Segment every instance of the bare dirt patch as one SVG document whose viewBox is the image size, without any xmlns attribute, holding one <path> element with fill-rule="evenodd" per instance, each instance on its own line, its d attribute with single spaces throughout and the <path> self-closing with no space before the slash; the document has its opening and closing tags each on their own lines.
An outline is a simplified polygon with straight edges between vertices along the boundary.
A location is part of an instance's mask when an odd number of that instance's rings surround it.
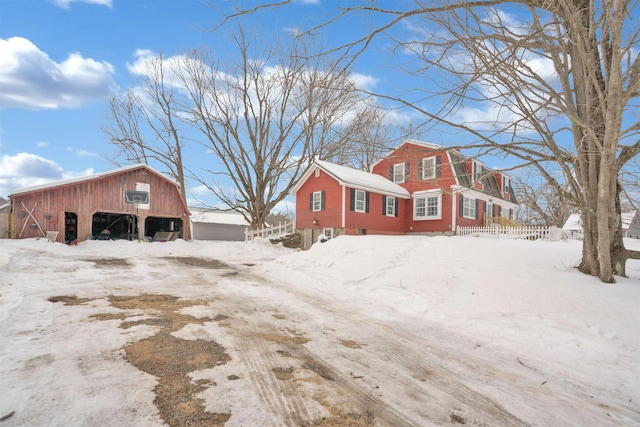
<svg viewBox="0 0 640 427">
<path fill-rule="evenodd" d="M 262 339 L 272 342 L 282 344 L 301 345 L 306 343 L 310 340 L 304 336 L 298 335 L 287 335 L 275 333 L 268 333 L 260 335 Z"/>
<path fill-rule="evenodd" d="M 194 257 L 190 256 L 188 257 L 165 257 L 164 259 L 175 261 L 181 264 L 193 267 L 196 267 L 212 269 L 232 269 L 232 267 L 225 263 L 215 259 L 204 258 L 200 257 Z"/>
<path fill-rule="evenodd" d="M 158 384 L 154 390 L 156 397 L 154 401 L 163 420 L 170 426 L 223 426 L 228 420 L 231 414 L 205 412 L 204 401 L 196 397 L 198 393 L 214 385 L 205 381 L 193 382 L 189 376 L 191 372 L 211 368 L 228 362 L 230 358 L 225 349 L 214 341 L 201 339 L 188 340 L 175 337 L 171 333 L 179 330 L 189 324 L 200 324 L 214 320 L 209 318 L 199 318 L 179 313 L 180 309 L 195 305 L 203 304 L 203 301 L 185 301 L 171 295 L 142 294 L 135 296 L 109 296 L 108 300 L 112 306 L 124 310 L 143 310 L 151 317 L 134 321 L 123 322 L 120 327 L 125 329 L 140 325 L 150 325 L 159 327 L 160 331 L 155 335 L 125 346 L 126 360 L 137 368 L 158 378 Z M 62 302 L 68 305 L 77 305 L 90 301 L 72 296 L 52 297 L 50 302 Z M 92 316 L 99 320 L 124 319 L 130 317 L 127 312 L 120 313 L 108 313 Z"/>
<path fill-rule="evenodd" d="M 55 296 L 48 298 L 48 301 L 54 303 L 61 302 L 65 305 L 73 306 L 77 305 L 81 305 L 93 300 L 88 298 L 79 298 L 75 296 Z"/>
<path fill-rule="evenodd" d="M 355 349 L 359 349 L 366 345 L 367 344 L 361 344 L 355 341 L 349 340 L 343 340 L 341 339 L 339 340 L 341 344 L 342 345 L 349 348 Z"/>
<path fill-rule="evenodd" d="M 83 259 L 86 261 L 95 263 L 97 267 L 131 267 L 131 263 L 127 259 L 119 258 L 98 258 L 96 259 Z"/>
</svg>

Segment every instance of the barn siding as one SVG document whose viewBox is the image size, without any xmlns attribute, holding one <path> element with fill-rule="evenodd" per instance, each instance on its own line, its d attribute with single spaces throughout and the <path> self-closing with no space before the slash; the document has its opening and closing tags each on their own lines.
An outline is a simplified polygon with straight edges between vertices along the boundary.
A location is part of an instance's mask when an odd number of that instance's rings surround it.
<svg viewBox="0 0 640 427">
<path fill-rule="evenodd" d="M 14 206 L 13 213 L 12 237 L 19 238 L 44 237 L 38 228 L 32 229 L 31 224 L 39 224 L 43 231 L 59 231 L 58 241 L 64 241 L 64 230 L 65 212 L 72 212 L 78 216 L 77 231 L 78 240 L 82 241 L 91 237 L 93 215 L 98 212 L 105 212 L 117 214 L 136 214 L 136 205 L 125 202 L 125 190 L 135 190 L 137 181 L 150 184 L 150 210 L 139 210 L 139 222 L 142 234 L 145 219 L 149 217 L 182 218 L 182 237 L 190 240 L 189 214 L 176 185 L 161 175 L 144 166 L 137 169 L 130 169 L 117 173 L 103 175 L 94 179 L 57 186 L 53 182 L 51 187 L 9 196 Z M 33 211 L 33 218 L 28 215 L 20 219 L 19 212 Z M 45 215 L 52 215 L 49 220 Z"/>
</svg>

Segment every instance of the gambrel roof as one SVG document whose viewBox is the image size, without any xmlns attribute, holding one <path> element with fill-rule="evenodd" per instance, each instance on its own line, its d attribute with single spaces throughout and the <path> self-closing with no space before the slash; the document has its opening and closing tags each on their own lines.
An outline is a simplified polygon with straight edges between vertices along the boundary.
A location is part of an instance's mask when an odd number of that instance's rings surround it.
<svg viewBox="0 0 640 427">
<path fill-rule="evenodd" d="M 465 162 L 470 159 L 462 155 L 455 150 L 448 150 L 449 155 L 454 172 L 460 186 L 468 188 L 472 188 L 471 173 L 466 169 Z M 481 192 L 496 198 L 497 199 L 503 199 L 495 174 L 495 171 L 482 165 L 480 181 L 483 185 Z M 514 204 L 518 204 L 512 185 L 508 190 L 510 197 L 509 201 Z"/>
</svg>

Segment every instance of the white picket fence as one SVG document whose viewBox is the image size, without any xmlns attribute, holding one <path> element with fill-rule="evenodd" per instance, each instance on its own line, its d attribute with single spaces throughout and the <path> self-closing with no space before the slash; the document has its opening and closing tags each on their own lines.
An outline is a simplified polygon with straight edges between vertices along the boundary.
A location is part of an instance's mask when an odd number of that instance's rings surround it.
<svg viewBox="0 0 640 427">
<path fill-rule="evenodd" d="M 291 222 L 281 223 L 276 226 L 264 227 L 260 229 L 253 230 L 249 230 L 249 229 L 245 231 L 245 242 L 251 241 L 256 238 L 275 238 L 284 236 L 290 234 L 294 233 L 294 223 L 292 220 Z"/>
<path fill-rule="evenodd" d="M 488 238 L 519 239 L 538 240 L 538 239 L 549 240 L 560 240 L 568 238 L 561 228 L 555 227 L 538 226 L 534 227 L 509 227 L 491 226 L 479 227 L 457 227 L 456 231 L 458 236 L 468 236 Z"/>
</svg>

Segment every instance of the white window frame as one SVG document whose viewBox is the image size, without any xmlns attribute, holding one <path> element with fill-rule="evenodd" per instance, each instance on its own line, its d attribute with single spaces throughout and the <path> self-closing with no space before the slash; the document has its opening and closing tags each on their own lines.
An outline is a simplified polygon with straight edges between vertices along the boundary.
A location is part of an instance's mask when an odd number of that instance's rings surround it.
<svg viewBox="0 0 640 427">
<path fill-rule="evenodd" d="M 354 211 L 357 212 L 362 213 L 366 213 L 366 192 L 362 190 L 358 190 L 356 189 L 354 193 Z M 359 197 L 359 196 L 361 196 L 361 201 Z"/>
<path fill-rule="evenodd" d="M 472 182 L 481 182 L 482 172 L 482 163 L 476 160 L 472 160 Z"/>
<path fill-rule="evenodd" d="M 436 178 L 437 174 L 437 167 L 436 158 L 434 155 L 433 157 L 423 158 L 422 161 L 422 175 L 421 180 L 427 180 Z M 427 175 L 427 171 L 431 172 Z"/>
<path fill-rule="evenodd" d="M 320 168 L 316 168 L 315 173 L 315 175 L 313 176 L 317 177 L 315 178 L 320 177 Z"/>
<path fill-rule="evenodd" d="M 463 218 L 472 219 L 476 219 L 476 199 L 462 195 L 463 199 L 462 206 L 463 204 Z"/>
<path fill-rule="evenodd" d="M 510 191 L 508 191 L 510 187 L 510 177 L 503 175 L 502 178 L 502 190 L 504 193 L 508 193 Z"/>
<path fill-rule="evenodd" d="M 313 207 L 312 212 L 318 212 L 322 210 L 322 191 L 316 191 L 318 192 L 313 192 Z"/>
<path fill-rule="evenodd" d="M 323 230 L 323 234 L 329 239 L 331 239 L 333 236 L 333 228 L 324 228 Z"/>
<path fill-rule="evenodd" d="M 386 207 L 385 212 L 386 216 L 393 217 L 395 217 L 396 207 L 396 199 L 395 197 L 387 196 L 386 199 Z"/>
<path fill-rule="evenodd" d="M 406 182 L 405 171 L 405 164 L 404 162 L 402 163 L 398 163 L 393 165 L 393 182 L 396 183 L 402 183 Z"/>
<path fill-rule="evenodd" d="M 442 191 L 439 190 L 435 191 L 431 191 L 414 194 L 413 205 L 413 220 L 417 221 L 424 220 L 438 220 L 442 219 Z M 436 212 L 429 215 L 429 210 L 434 207 L 435 205 Z M 424 210 L 424 215 L 418 215 L 419 210 Z M 423 203 L 424 203 L 424 206 L 418 206 Z"/>
</svg>

